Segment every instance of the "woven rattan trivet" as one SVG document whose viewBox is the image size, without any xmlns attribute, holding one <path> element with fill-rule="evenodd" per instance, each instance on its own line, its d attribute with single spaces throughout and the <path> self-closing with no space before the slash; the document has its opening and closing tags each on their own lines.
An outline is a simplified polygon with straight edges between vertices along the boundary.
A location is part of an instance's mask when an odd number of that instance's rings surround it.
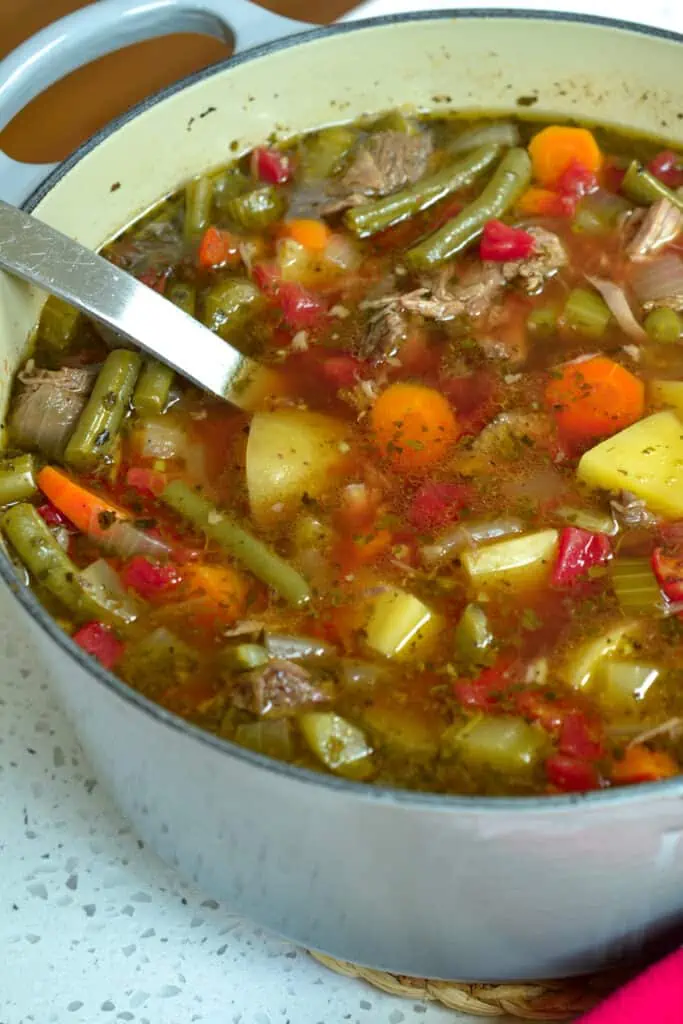
<svg viewBox="0 0 683 1024">
<path fill-rule="evenodd" d="M 360 979 L 388 994 L 420 1000 L 433 1001 L 457 1012 L 486 1017 L 502 1017 L 506 1015 L 528 1021 L 571 1021 L 592 1008 L 602 999 L 626 980 L 626 973 L 613 971 L 587 978 L 579 978 L 557 982 L 480 984 L 430 980 L 390 974 L 382 971 L 365 968 L 311 951 L 312 956 L 326 967 L 347 977 Z"/>
</svg>

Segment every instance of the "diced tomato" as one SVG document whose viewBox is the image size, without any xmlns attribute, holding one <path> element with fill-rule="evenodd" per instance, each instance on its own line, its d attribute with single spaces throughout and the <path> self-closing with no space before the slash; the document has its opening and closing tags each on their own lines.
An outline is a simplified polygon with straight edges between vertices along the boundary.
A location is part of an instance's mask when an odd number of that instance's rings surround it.
<svg viewBox="0 0 683 1024">
<path fill-rule="evenodd" d="M 324 300 L 310 292 L 294 282 L 284 282 L 279 287 L 277 297 L 285 322 L 294 329 L 300 330 L 314 327 L 321 321 L 327 310 Z"/>
<path fill-rule="evenodd" d="M 67 529 L 71 532 L 77 532 L 76 528 L 70 520 L 54 505 L 48 501 L 37 507 L 37 512 L 49 527 L 63 527 Z"/>
<path fill-rule="evenodd" d="M 582 792 L 600 788 L 600 778 L 597 770 L 593 764 L 573 757 L 557 754 L 548 758 L 545 763 L 546 774 L 549 782 L 556 788 L 564 792 Z"/>
<path fill-rule="evenodd" d="M 171 270 L 162 271 L 158 271 L 150 269 L 139 275 L 138 280 L 145 285 L 161 294 L 164 294 L 168 277 Z"/>
<path fill-rule="evenodd" d="M 199 268 L 207 270 L 224 266 L 236 266 L 241 262 L 241 258 L 237 239 L 229 232 L 211 225 L 205 232 L 200 243 L 197 256 L 197 261 Z"/>
<path fill-rule="evenodd" d="M 584 714 L 578 710 L 566 715 L 561 724 L 558 745 L 559 752 L 564 755 L 587 761 L 598 761 L 603 754 L 603 749 L 601 744 L 594 734 Z"/>
<path fill-rule="evenodd" d="M 336 390 L 353 388 L 367 368 L 365 363 L 351 355 L 340 354 L 330 356 L 323 359 L 320 365 L 322 375 Z"/>
<path fill-rule="evenodd" d="M 473 489 L 465 484 L 429 482 L 419 488 L 408 509 L 407 518 L 411 525 L 420 532 L 426 532 L 456 521 L 460 511 L 472 499 Z"/>
<path fill-rule="evenodd" d="M 163 473 L 143 467 L 131 467 L 126 474 L 125 481 L 127 486 L 135 490 L 146 497 L 157 497 L 162 493 L 166 485 L 166 478 Z"/>
<path fill-rule="evenodd" d="M 270 184 L 284 184 L 291 180 L 294 171 L 293 162 L 290 156 L 273 149 L 262 147 L 256 147 L 251 154 L 250 163 L 252 174 L 260 180 Z"/>
<path fill-rule="evenodd" d="M 558 180 L 555 187 L 562 196 L 582 197 L 597 190 L 598 182 L 596 175 L 578 161 L 573 160 L 566 168 Z"/>
<path fill-rule="evenodd" d="M 535 243 L 534 237 L 526 231 L 509 226 L 498 220 L 492 219 L 485 224 L 481 238 L 479 251 L 481 259 L 502 262 L 512 260 L 524 259 L 532 253 Z"/>
<path fill-rule="evenodd" d="M 475 678 L 471 680 L 458 680 L 453 687 L 456 698 L 464 706 L 481 710 L 494 710 L 498 706 L 508 690 L 516 681 L 518 673 L 514 659 L 510 656 L 505 655 L 500 657 L 494 665 L 484 670 Z"/>
<path fill-rule="evenodd" d="M 576 527 L 567 527 L 561 530 L 557 560 L 552 575 L 552 583 L 556 586 L 572 585 L 578 578 L 586 574 L 591 567 L 603 565 L 611 558 L 611 544 L 607 534 L 595 533 Z"/>
<path fill-rule="evenodd" d="M 406 339 L 402 342 L 397 353 L 397 358 L 401 364 L 399 372 L 403 375 L 426 377 L 431 373 L 436 373 L 438 367 L 439 355 L 437 347 L 431 344 L 425 331 L 413 328 Z"/>
<path fill-rule="evenodd" d="M 259 289 L 267 296 L 271 298 L 276 297 L 281 283 L 281 275 L 278 266 L 273 262 L 254 264 L 251 271 L 252 278 Z"/>
<path fill-rule="evenodd" d="M 672 189 L 677 189 L 683 185 L 683 168 L 679 156 L 674 152 L 670 150 L 666 150 L 657 154 L 647 165 L 647 169 L 664 184 Z"/>
<path fill-rule="evenodd" d="M 477 435 L 494 414 L 496 405 L 496 380 L 490 372 L 482 370 L 466 376 L 441 378 L 438 385 L 439 390 L 444 394 L 455 408 L 462 433 Z"/>
<path fill-rule="evenodd" d="M 93 621 L 80 628 L 73 636 L 74 642 L 86 652 L 96 658 L 107 669 L 112 669 L 120 659 L 124 650 L 124 645 L 116 636 L 112 629 L 101 622 Z"/>
<path fill-rule="evenodd" d="M 568 714 L 572 713 L 573 709 L 567 700 L 552 700 L 545 697 L 543 693 L 537 690 L 528 689 L 515 694 L 515 705 L 519 713 L 526 718 L 538 722 L 548 733 L 557 734 Z"/>
<path fill-rule="evenodd" d="M 146 600 L 154 601 L 182 581 L 181 575 L 177 567 L 172 564 L 162 565 L 153 563 L 143 556 L 135 556 L 127 563 L 121 575 L 122 581 L 126 587 L 134 590 Z"/>
<path fill-rule="evenodd" d="M 666 598 L 673 603 L 683 602 L 683 559 L 670 555 L 666 555 L 661 548 L 656 548 L 652 555 L 652 568 Z"/>
<path fill-rule="evenodd" d="M 604 187 L 608 190 L 614 193 L 619 193 L 626 173 L 626 167 L 622 167 L 608 161 L 603 167 L 602 172 L 602 176 Z"/>
</svg>

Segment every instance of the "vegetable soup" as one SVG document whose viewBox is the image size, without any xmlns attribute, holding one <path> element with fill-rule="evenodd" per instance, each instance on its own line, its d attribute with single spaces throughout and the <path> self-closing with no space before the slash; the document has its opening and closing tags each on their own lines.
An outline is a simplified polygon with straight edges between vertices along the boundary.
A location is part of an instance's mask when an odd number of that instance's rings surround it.
<svg viewBox="0 0 683 1024">
<path fill-rule="evenodd" d="M 108 245 L 104 255 L 249 355 L 276 368 L 280 386 L 252 416 L 210 398 L 53 298 L 46 303 L 32 354 L 16 377 L 0 473 L 0 528 L 18 572 L 79 647 L 152 700 L 210 732 L 262 754 L 354 780 L 443 793 L 498 795 L 575 793 L 672 777 L 683 771 L 683 179 L 683 157 L 651 142 L 591 127 L 510 119 L 411 116 L 394 111 L 359 123 L 329 127 L 281 145 L 260 147 L 235 163 L 189 183 Z"/>
</svg>

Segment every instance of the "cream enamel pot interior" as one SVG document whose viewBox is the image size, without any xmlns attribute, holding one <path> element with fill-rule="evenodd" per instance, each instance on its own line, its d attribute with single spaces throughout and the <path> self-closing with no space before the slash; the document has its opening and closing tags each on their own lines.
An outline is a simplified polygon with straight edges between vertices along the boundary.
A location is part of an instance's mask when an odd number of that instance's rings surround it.
<svg viewBox="0 0 683 1024">
<path fill-rule="evenodd" d="M 287 937 L 339 957 L 400 973 L 484 981 L 562 976 L 593 970 L 634 955 L 683 918 L 683 779 L 579 798 L 521 799 L 451 799 L 362 786 L 273 763 L 197 730 L 138 696 L 79 652 L 15 578 L 7 557 L 0 555 L 0 573 L 17 598 L 12 604 L 23 627 L 30 629 L 95 771 L 143 839 L 184 875 L 229 906 Z M 148 206 L 192 176 L 230 158 L 264 140 L 273 130 L 285 135 L 409 102 L 421 108 L 511 109 L 532 104 L 534 112 L 593 118 L 667 136 L 683 145 L 682 39 L 660 32 L 588 19 L 526 13 L 462 11 L 343 25 L 255 48 L 147 102 L 101 134 L 53 173 L 27 204 L 37 215 L 90 247 L 98 247 Z M 40 310 L 42 296 L 1 275 L 2 402 Z M 106 0 L 94 5 L 102 18 L 137 6 L 130 0 Z M 231 0 L 222 7 L 236 17 L 245 17 L 244 0 Z M 85 52 L 112 49 L 91 32 Z M 175 9 L 173 0 L 154 0 L 143 8 Z M 293 27 L 281 22 L 270 34 Z M 12 72 L 21 80 L 21 59 Z"/>
</svg>

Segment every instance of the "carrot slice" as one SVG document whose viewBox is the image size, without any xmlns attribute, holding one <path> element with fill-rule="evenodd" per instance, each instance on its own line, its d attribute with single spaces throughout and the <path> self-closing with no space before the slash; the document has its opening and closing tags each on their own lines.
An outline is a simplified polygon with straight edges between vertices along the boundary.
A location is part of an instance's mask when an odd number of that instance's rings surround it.
<svg viewBox="0 0 683 1024">
<path fill-rule="evenodd" d="M 625 784 L 652 781 L 670 777 L 678 774 L 680 769 L 675 760 L 668 753 L 661 751 L 653 751 L 641 744 L 637 744 L 628 748 L 623 757 L 614 764 L 611 777 L 613 782 L 619 784 Z"/>
<path fill-rule="evenodd" d="M 245 613 L 248 585 L 244 577 L 235 570 L 227 566 L 210 564 L 199 564 L 186 566 L 183 573 L 183 606 L 194 622 L 207 626 L 230 625 Z"/>
<path fill-rule="evenodd" d="M 555 217 L 567 215 L 567 209 L 562 196 L 558 193 L 549 189 L 532 186 L 523 193 L 517 202 L 516 208 L 519 213 L 530 216 L 542 216 Z"/>
<path fill-rule="evenodd" d="M 370 421 L 375 443 L 379 451 L 397 468 L 407 471 L 419 470 L 433 465 L 443 458 L 457 438 L 459 432 L 456 418 L 447 400 L 440 392 L 425 386 L 407 383 L 395 383 L 387 388 L 378 398 L 372 410 Z"/>
<path fill-rule="evenodd" d="M 291 238 L 306 248 L 316 251 L 320 251 L 326 248 L 331 238 L 331 231 L 324 222 L 313 219 L 294 219 L 284 223 L 282 227 L 283 236 Z"/>
<path fill-rule="evenodd" d="M 209 269 L 227 264 L 234 264 L 240 260 L 239 251 L 235 238 L 229 232 L 210 226 L 204 233 L 199 246 L 197 257 L 198 266 L 202 269 Z"/>
<path fill-rule="evenodd" d="M 602 166 L 603 158 L 595 138 L 588 129 L 557 125 L 553 125 L 542 130 L 533 137 L 528 148 L 535 179 L 543 186 L 553 186 L 571 163 L 576 162 L 591 173 L 597 173 Z"/>
<path fill-rule="evenodd" d="M 573 441 L 588 441 L 612 435 L 641 418 L 644 411 L 644 383 L 619 364 L 606 357 L 597 356 L 586 360 L 569 364 L 559 369 L 546 388 L 546 402 L 553 412 L 560 432 Z"/>
<path fill-rule="evenodd" d="M 71 521 L 78 530 L 92 537 L 104 537 L 114 521 L 126 520 L 131 518 L 125 510 L 107 501 L 98 495 L 86 489 L 65 473 L 53 467 L 47 466 L 39 472 L 36 479 L 40 489 L 56 508 Z"/>
</svg>

